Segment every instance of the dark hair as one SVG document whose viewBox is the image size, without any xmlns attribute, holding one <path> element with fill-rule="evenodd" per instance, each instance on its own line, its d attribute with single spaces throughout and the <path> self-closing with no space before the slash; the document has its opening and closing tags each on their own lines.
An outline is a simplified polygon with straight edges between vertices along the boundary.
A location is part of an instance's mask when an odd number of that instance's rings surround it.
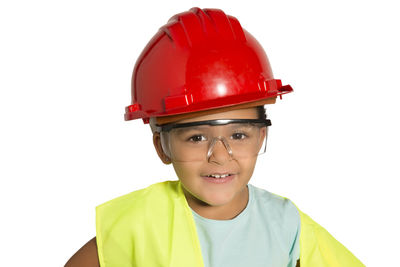
<svg viewBox="0 0 400 267">
<path fill-rule="evenodd" d="M 256 106 L 257 111 L 258 119 L 265 119 L 267 118 L 266 111 L 265 107 L 262 105 L 260 106 Z"/>
</svg>

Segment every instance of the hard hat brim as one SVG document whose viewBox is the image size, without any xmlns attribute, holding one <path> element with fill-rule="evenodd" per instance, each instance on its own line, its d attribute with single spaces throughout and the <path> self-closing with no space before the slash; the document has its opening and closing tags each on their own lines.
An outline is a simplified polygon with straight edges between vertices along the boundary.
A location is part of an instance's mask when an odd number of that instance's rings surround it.
<svg viewBox="0 0 400 267">
<path fill-rule="evenodd" d="M 233 110 L 242 109 L 259 106 L 262 106 L 268 104 L 274 104 L 276 101 L 276 97 L 271 97 L 273 98 L 269 98 L 251 102 L 235 105 L 231 106 L 212 109 L 204 110 L 195 112 L 166 116 L 156 117 L 156 124 L 161 125 L 173 122 L 177 122 L 181 120 L 193 118 L 206 115 L 224 112 Z"/>
</svg>

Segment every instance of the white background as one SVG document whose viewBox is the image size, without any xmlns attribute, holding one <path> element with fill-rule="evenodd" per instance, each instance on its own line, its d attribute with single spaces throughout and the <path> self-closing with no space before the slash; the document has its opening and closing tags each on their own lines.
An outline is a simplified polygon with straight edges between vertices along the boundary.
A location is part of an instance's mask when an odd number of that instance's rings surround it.
<svg viewBox="0 0 400 267">
<path fill-rule="evenodd" d="M 1 1 L 0 8 L 0 206 L 0 266 L 62 266 L 74 252 L 95 235 L 95 206 L 113 198 L 159 181 L 175 178 L 172 167 L 162 165 L 153 149 L 149 127 L 140 121 L 123 122 L 124 107 L 130 104 L 130 78 L 136 58 L 153 35 L 175 13 L 186 11 L 193 6 L 220 8 L 239 19 L 242 25 L 258 39 L 267 52 L 276 78 L 292 85 L 295 91 L 267 109 L 272 122 L 267 154 L 261 157 L 251 183 L 275 193 L 289 197 L 305 212 L 322 225 L 368 266 L 400 266 L 398 258 L 400 231 L 398 181 L 400 177 L 399 166 L 399 61 L 399 10 L 393 1 L 131 1 Z"/>
</svg>

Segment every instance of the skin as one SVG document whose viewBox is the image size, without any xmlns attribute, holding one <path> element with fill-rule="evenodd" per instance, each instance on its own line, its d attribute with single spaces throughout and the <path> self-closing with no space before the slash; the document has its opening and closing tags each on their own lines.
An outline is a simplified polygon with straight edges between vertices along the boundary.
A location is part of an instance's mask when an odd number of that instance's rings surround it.
<svg viewBox="0 0 400 267">
<path fill-rule="evenodd" d="M 231 219 L 237 216 L 246 207 L 248 200 L 248 190 L 247 185 L 252 175 L 256 163 L 257 157 L 251 157 L 244 159 L 239 159 L 231 158 L 223 144 L 219 141 L 215 146 L 212 154 L 208 161 L 205 156 L 203 161 L 189 162 L 176 162 L 168 157 L 168 153 L 162 149 L 160 136 L 156 133 L 154 135 L 154 144 L 160 158 L 164 163 L 172 163 L 176 173 L 182 184 L 184 193 L 189 205 L 194 211 L 202 216 L 210 219 L 223 220 Z M 257 112 L 255 108 L 247 108 L 196 117 L 179 121 L 179 123 L 183 123 L 197 121 L 223 119 L 257 119 Z M 226 173 L 233 174 L 233 179 L 227 183 L 221 184 L 211 183 L 204 179 L 206 175 L 215 173 L 222 174 Z M 260 148 L 265 137 L 266 131 L 263 127 L 260 137 Z"/>
<path fill-rule="evenodd" d="M 65 267 L 100 267 L 98 256 L 96 241 L 96 237 L 95 237 L 90 240 L 71 257 L 65 265 Z"/>
<path fill-rule="evenodd" d="M 249 195 L 247 185 L 253 173 L 255 166 L 257 157 L 253 157 L 239 160 L 230 158 L 225 148 L 220 141 L 217 143 L 210 158 L 203 161 L 195 162 L 176 162 L 169 157 L 168 152 L 164 150 L 161 144 L 161 138 L 159 133 L 153 132 L 153 139 L 154 146 L 159 157 L 164 164 L 172 164 L 178 177 L 182 184 L 185 196 L 190 207 L 197 213 L 204 217 L 219 220 L 225 220 L 234 218 L 244 210 L 247 204 Z M 98 267 L 99 265 L 96 241 L 94 237 L 72 256 L 70 260 L 66 263 L 65 267 Z M 206 115 L 179 121 L 181 123 L 206 120 L 225 119 L 257 119 L 257 113 L 255 108 L 248 108 Z M 215 184 L 205 181 L 204 176 L 212 173 L 228 173 L 233 174 L 233 179 L 227 183 L 221 184 Z M 265 139 L 265 127 L 259 138 Z M 296 266 L 301 266 L 298 260 Z"/>
</svg>

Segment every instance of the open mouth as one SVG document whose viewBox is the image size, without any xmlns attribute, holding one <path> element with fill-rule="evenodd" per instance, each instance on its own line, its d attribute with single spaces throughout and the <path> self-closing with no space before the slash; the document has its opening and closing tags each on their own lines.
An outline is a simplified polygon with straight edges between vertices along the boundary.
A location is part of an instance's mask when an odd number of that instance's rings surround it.
<svg viewBox="0 0 400 267">
<path fill-rule="evenodd" d="M 203 179 L 208 182 L 215 184 L 223 184 L 228 183 L 234 179 L 236 175 L 235 173 L 212 173 L 214 174 L 202 175 L 202 177 Z"/>
<path fill-rule="evenodd" d="M 204 176 L 206 177 L 220 179 L 220 178 L 224 178 L 234 175 L 232 174 L 212 174 Z"/>
</svg>

